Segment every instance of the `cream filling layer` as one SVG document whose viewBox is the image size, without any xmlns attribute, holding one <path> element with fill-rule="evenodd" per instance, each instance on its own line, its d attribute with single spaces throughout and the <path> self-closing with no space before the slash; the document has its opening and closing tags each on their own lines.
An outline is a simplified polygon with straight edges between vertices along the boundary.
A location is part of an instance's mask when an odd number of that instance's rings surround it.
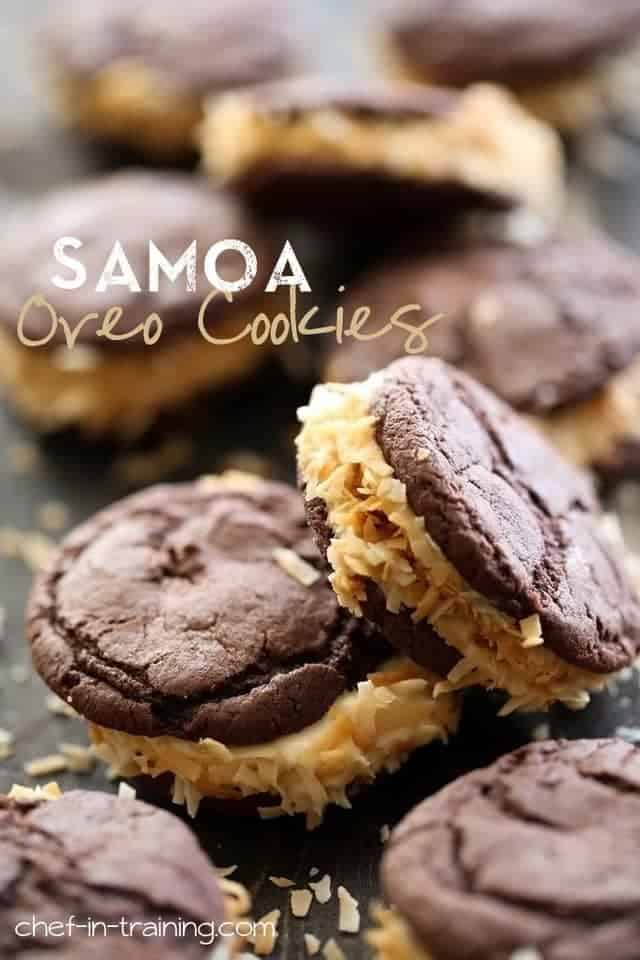
<svg viewBox="0 0 640 960">
<path fill-rule="evenodd" d="M 394 910 L 380 906 L 372 908 L 372 918 L 377 925 L 366 932 L 365 939 L 374 951 L 375 960 L 434 960 L 433 956 L 418 943 L 406 921 Z"/>
<path fill-rule="evenodd" d="M 194 817 L 202 798 L 237 799 L 266 794 L 278 799 L 277 805 L 259 810 L 265 818 L 301 813 L 306 814 L 309 829 L 319 824 L 329 803 L 349 808 L 347 789 L 351 784 L 371 782 L 379 772 L 396 770 L 412 750 L 438 739 L 443 741 L 457 728 L 458 702 L 454 696 L 434 699 L 433 692 L 437 678 L 403 657 L 389 661 L 350 692 L 340 695 L 323 719 L 296 734 L 285 736 L 269 743 L 243 747 L 231 747 L 212 739 L 191 742 L 168 736 L 153 738 L 134 736 L 92 724 L 89 732 L 96 754 L 111 767 L 115 776 L 132 777 L 142 775 L 156 777 L 169 772 L 174 776 L 173 800 L 185 805 Z"/>
<path fill-rule="evenodd" d="M 54 88 L 57 92 L 61 113 L 70 125 L 101 138 L 124 142 L 158 154 L 170 154 L 195 148 L 195 132 L 202 118 L 203 106 L 201 99 L 171 90 L 161 76 L 137 60 L 120 59 L 89 77 L 75 75 L 69 72 L 54 75 Z"/>
<path fill-rule="evenodd" d="M 424 519 L 416 516 L 408 504 L 405 485 L 395 477 L 375 438 L 375 421 L 370 411 L 373 394 L 385 376 L 378 372 L 362 383 L 316 386 L 309 405 L 298 413 L 303 426 L 297 439 L 299 471 L 305 482 L 307 500 L 319 497 L 326 507 L 332 538 L 327 554 L 332 570 L 330 579 L 340 603 L 356 615 L 361 615 L 368 580 L 380 586 L 389 611 L 396 613 L 407 607 L 415 624 L 427 618 L 438 634 L 462 656 L 445 681 L 436 685 L 435 695 L 475 685 L 506 690 L 511 695 L 501 714 L 517 709 L 539 710 L 558 700 L 577 710 L 589 702 L 589 690 L 603 689 L 610 675 L 595 674 L 566 663 L 544 645 L 539 619 L 536 614 L 519 621 L 505 614 L 469 586 L 426 531 Z M 416 450 L 417 461 L 423 454 Z"/>
<path fill-rule="evenodd" d="M 568 460 L 583 467 L 609 463 L 615 460 L 619 446 L 627 440 L 640 440 L 640 359 L 636 359 L 628 368 L 611 378 L 610 382 L 592 398 L 550 415 L 531 417 L 532 422 L 537 426 Z"/>
<path fill-rule="evenodd" d="M 134 436 L 143 432 L 162 411 L 178 407 L 202 390 L 234 381 L 256 368 L 265 348 L 254 345 L 248 337 L 230 346 L 210 345 L 197 333 L 128 351 L 100 352 L 91 347 L 77 346 L 71 350 L 64 347 L 52 352 L 23 346 L 14 336 L 0 330 L 0 383 L 19 412 L 45 432 L 77 424 L 91 434 L 114 432 L 126 436 Z M 237 321 L 229 325 L 229 335 L 238 329 Z M 222 323 L 217 333 L 222 339 L 225 327 Z"/>
<path fill-rule="evenodd" d="M 230 93 L 211 101 L 200 133 L 205 165 L 214 177 L 229 181 L 264 165 L 295 160 L 309 165 L 310 170 L 337 165 L 355 171 L 385 171 L 394 176 L 428 182 L 456 182 L 469 188 L 515 197 L 548 218 L 555 219 L 564 203 L 563 158 L 561 145 L 555 133 L 524 111 L 514 98 L 497 87 L 478 85 L 461 92 L 458 105 L 444 117 L 428 119 L 371 120 L 352 115 L 343 110 L 326 108 L 309 110 L 294 119 L 261 111 L 253 102 L 250 93 Z"/>
</svg>

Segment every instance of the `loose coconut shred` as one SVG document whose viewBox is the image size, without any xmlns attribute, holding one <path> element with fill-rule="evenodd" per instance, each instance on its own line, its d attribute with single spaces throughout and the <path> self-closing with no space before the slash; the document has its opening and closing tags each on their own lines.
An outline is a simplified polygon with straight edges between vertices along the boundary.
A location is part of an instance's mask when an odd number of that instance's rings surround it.
<svg viewBox="0 0 640 960">
<path fill-rule="evenodd" d="M 314 389 L 309 406 L 298 411 L 302 428 L 297 440 L 299 468 L 306 485 L 306 498 L 323 500 L 333 536 L 327 554 L 333 571 L 330 580 L 341 604 L 360 617 L 368 580 L 378 585 L 384 593 L 388 610 L 395 613 L 407 607 L 415 624 L 427 618 L 440 636 L 460 653 L 461 659 L 433 692 L 437 696 L 474 685 L 507 690 L 511 697 L 500 713 L 504 715 L 516 709 L 541 710 L 558 700 L 577 710 L 589 702 L 589 690 L 603 689 L 611 675 L 598 675 L 568 664 L 545 646 L 539 618 L 535 613 L 520 622 L 503 613 L 470 587 L 426 531 L 424 518 L 415 516 L 408 503 L 405 485 L 395 477 L 375 438 L 375 420 L 370 412 L 372 399 L 384 379 L 384 373 L 374 374 L 364 383 L 320 385 Z"/>
</svg>

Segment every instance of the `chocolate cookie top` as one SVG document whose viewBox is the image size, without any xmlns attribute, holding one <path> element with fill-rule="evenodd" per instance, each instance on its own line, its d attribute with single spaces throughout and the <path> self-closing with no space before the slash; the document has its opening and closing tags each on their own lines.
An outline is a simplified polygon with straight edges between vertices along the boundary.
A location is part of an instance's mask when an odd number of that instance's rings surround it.
<svg viewBox="0 0 640 960">
<path fill-rule="evenodd" d="M 55 799 L 28 806 L 0 797 L 0 953 L 5 957 L 46 958 L 53 953 L 59 958 L 112 958 L 116 954 L 128 960 L 151 956 L 155 960 L 207 957 L 212 949 L 198 940 L 207 940 L 212 929 L 225 919 L 224 902 L 213 867 L 188 828 L 174 815 L 138 801 L 97 792 L 73 791 Z M 79 926 L 91 919 L 96 923 L 94 936 L 80 926 L 61 938 L 59 932 L 47 937 L 42 924 L 65 924 L 71 917 Z M 168 934 L 156 938 L 139 934 L 143 924 L 158 924 L 158 920 L 168 922 Z M 180 920 L 189 925 L 183 937 L 172 936 L 172 924 Z M 34 915 L 41 924 L 33 937 L 24 938 Z M 141 925 L 122 935 L 117 930 L 122 921 Z M 194 936 L 193 927 L 202 925 L 203 937 Z M 102 924 L 112 925 L 104 937 Z"/>
<path fill-rule="evenodd" d="M 406 485 L 408 502 L 416 516 L 424 518 L 426 530 L 469 585 L 503 612 L 519 620 L 538 613 L 545 644 L 566 661 L 594 672 L 610 672 L 630 663 L 640 647 L 640 605 L 632 585 L 600 526 L 600 518 L 587 477 L 561 459 L 539 434 L 486 389 L 465 374 L 436 359 L 407 358 L 392 363 L 374 390 L 370 409 L 376 423 L 376 439 L 396 478 Z"/>
<path fill-rule="evenodd" d="M 147 736 L 167 734 L 190 740 L 209 736 L 231 746 L 266 742 L 301 729 L 320 719 L 341 693 L 355 685 L 388 654 L 386 645 L 364 624 L 351 618 L 338 606 L 307 527 L 301 497 L 290 487 L 251 478 L 156 487 L 117 503 L 76 530 L 63 543 L 49 571 L 37 579 L 28 608 L 28 630 L 36 667 L 50 687 L 89 720 L 110 728 Z"/>
<path fill-rule="evenodd" d="M 640 265 L 638 259 L 601 234 L 560 234 L 534 247 L 496 246 L 471 247 L 428 258 L 421 257 L 378 270 L 355 287 L 343 301 L 347 318 L 361 305 L 370 305 L 372 312 L 371 329 L 381 329 L 395 310 L 406 304 L 420 304 L 421 313 L 405 317 L 412 325 L 435 315 L 443 315 L 427 332 L 429 352 L 465 370 L 513 406 L 526 413 L 541 414 L 582 401 L 606 384 L 612 375 L 628 366 L 640 352 Z M 407 334 L 397 329 L 369 342 L 349 341 L 335 348 L 328 362 L 327 379 L 359 380 L 404 354 Z"/>
<path fill-rule="evenodd" d="M 46 31 L 46 39 L 53 68 L 89 78 L 114 64 L 126 62 L 151 70 L 164 89 L 174 93 L 199 96 L 246 84 L 272 79 L 290 72 L 296 59 L 288 0 L 237 0 L 233 3 L 212 3 L 207 0 L 184 0 L 177 4 L 169 0 L 156 0 L 152 6 L 130 3 L 126 0 L 94 0 L 89 4 L 76 0 L 66 0 L 65 4 L 58 5 Z"/>
<path fill-rule="evenodd" d="M 640 954 L 640 863 L 636 854 L 640 832 L 640 750 L 622 741 L 612 739 L 535 743 L 507 756 L 488 768 L 468 774 L 418 805 L 392 833 L 383 861 L 382 872 L 385 893 L 435 960 L 507 960 L 517 948 L 528 948 L 543 960 L 630 960 Z"/>
<path fill-rule="evenodd" d="M 130 170 L 53 191 L 32 210 L 15 218 L 0 242 L 0 324 L 15 334 L 20 310 L 28 298 L 40 293 L 73 328 L 86 314 L 99 314 L 98 319 L 90 319 L 80 330 L 77 341 L 99 349 L 146 349 L 141 335 L 116 343 L 95 336 L 105 311 L 117 304 L 123 312 L 114 333 L 123 334 L 136 328 L 152 312 L 160 314 L 166 337 L 174 332 L 199 336 L 197 323 L 199 306 L 212 289 L 203 272 L 204 258 L 209 247 L 221 240 L 237 237 L 251 246 L 258 260 L 258 273 L 250 288 L 235 294 L 232 307 L 220 292 L 207 309 L 208 327 L 224 312 L 230 313 L 254 291 L 262 292 L 276 254 L 269 236 L 229 197 L 211 188 L 204 180 L 181 174 Z M 187 291 L 186 271 L 173 282 L 160 273 L 158 293 L 149 293 L 149 240 L 174 264 L 194 240 L 197 244 L 196 291 Z M 124 285 L 111 285 L 102 293 L 95 289 L 115 242 L 119 241 L 142 291 L 134 292 Z M 73 280 L 73 271 L 55 260 L 54 243 L 64 237 L 75 237 L 83 243 L 81 249 L 66 248 L 65 255 L 80 260 L 86 269 L 86 281 L 79 289 L 61 289 L 51 281 L 56 276 L 66 281 Z M 33 341 L 46 337 L 52 324 L 49 310 L 33 306 L 26 315 L 24 334 Z M 245 266 L 240 254 L 226 252 L 218 258 L 218 273 L 230 281 L 243 275 Z M 51 346 L 65 341 L 61 330 Z"/>
<path fill-rule="evenodd" d="M 514 83 L 539 82 L 553 72 L 564 74 L 587 66 L 599 55 L 609 53 L 631 43 L 640 31 L 640 8 L 635 0 L 613 0 L 604 7 L 587 0 L 570 0 L 562 3 L 546 0 L 533 4 L 523 0 L 508 0 L 498 3 L 486 0 L 388 0 L 384 5 L 387 29 L 395 43 L 411 62 L 435 82 L 463 85 L 477 80 Z"/>
</svg>

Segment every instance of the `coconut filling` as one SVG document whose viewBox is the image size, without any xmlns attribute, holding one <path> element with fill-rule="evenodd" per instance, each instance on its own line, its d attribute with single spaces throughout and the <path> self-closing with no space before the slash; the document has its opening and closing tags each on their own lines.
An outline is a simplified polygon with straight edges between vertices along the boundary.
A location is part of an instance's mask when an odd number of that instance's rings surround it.
<svg viewBox="0 0 640 960">
<path fill-rule="evenodd" d="M 371 911 L 376 926 L 366 932 L 365 939 L 375 952 L 375 960 L 433 960 L 433 956 L 418 943 L 406 921 L 394 910 L 377 905 Z"/>
<path fill-rule="evenodd" d="M 477 85 L 460 93 L 458 104 L 443 117 L 375 119 L 337 108 L 308 109 L 294 115 L 270 113 L 253 104 L 251 94 L 231 93 L 212 100 L 200 134 L 206 165 L 213 176 L 231 181 L 262 165 L 270 169 L 279 162 L 286 168 L 294 159 L 308 165 L 311 170 L 334 164 L 358 171 L 385 171 L 394 176 L 431 183 L 455 182 L 474 190 L 515 197 L 547 217 L 556 217 L 564 198 L 562 149 L 555 133 L 526 113 L 508 93 L 488 85 Z"/>
<path fill-rule="evenodd" d="M 510 84 L 506 78 L 504 85 L 525 109 L 539 120 L 567 134 L 577 133 L 590 126 L 606 112 L 611 82 L 614 70 L 611 64 L 598 63 L 583 69 L 532 84 Z M 442 81 L 430 76 L 427 70 L 422 70 L 412 65 L 392 40 L 381 43 L 381 55 L 389 78 L 397 82 L 440 85 Z"/>
<path fill-rule="evenodd" d="M 89 730 L 95 753 L 120 777 L 157 776 L 174 774 L 173 802 L 186 806 L 190 815 L 195 817 L 202 797 L 237 800 L 251 796 L 272 795 L 278 804 L 258 809 L 263 818 L 304 812 L 309 829 L 318 825 L 328 804 L 350 807 L 347 789 L 351 784 L 371 782 L 379 772 L 397 770 L 412 750 L 438 739 L 444 741 L 457 727 L 458 703 L 454 696 L 433 699 L 433 690 L 438 678 L 404 658 L 391 659 L 354 689 L 339 696 L 324 718 L 298 733 L 279 738 L 269 743 L 233 748 L 211 738 L 192 742 L 169 736 L 152 738 L 133 735 L 91 724 Z"/>
<path fill-rule="evenodd" d="M 61 113 L 70 124 L 98 137 L 125 141 L 159 153 L 189 150 L 195 147 L 194 133 L 202 117 L 202 103 L 200 98 L 170 89 L 162 76 L 137 60 L 120 59 L 90 76 L 54 71 L 54 88 L 57 92 Z"/>
<path fill-rule="evenodd" d="M 640 440 L 640 359 L 636 359 L 628 368 L 612 377 L 608 384 L 592 397 L 580 403 L 546 416 L 530 417 L 531 421 L 536 425 L 567 459 L 581 467 L 604 465 L 615 462 L 620 447 L 625 441 Z"/>
<path fill-rule="evenodd" d="M 427 619 L 440 636 L 462 656 L 444 681 L 436 684 L 435 696 L 475 685 L 506 690 L 511 696 L 500 712 L 503 716 L 516 709 L 541 710 L 558 700 L 577 710 L 589 702 L 589 691 L 603 688 L 612 675 L 595 674 L 565 662 L 544 644 L 539 616 L 535 614 L 519 621 L 502 612 L 469 586 L 426 531 L 424 519 L 415 515 L 407 502 L 406 486 L 394 476 L 375 438 L 375 419 L 370 413 L 372 396 L 385 377 L 379 372 L 362 383 L 321 385 L 314 389 L 309 406 L 298 412 L 303 425 L 297 440 L 299 469 L 306 485 L 306 500 L 321 499 L 327 510 L 327 521 L 333 535 L 327 554 L 333 572 L 329 578 L 341 604 L 355 615 L 361 615 L 368 580 L 382 589 L 388 610 L 395 613 L 408 609 L 415 624 Z M 429 453 L 416 450 L 417 463 Z"/>
<path fill-rule="evenodd" d="M 230 345 L 210 345 L 197 333 L 168 339 L 152 345 L 129 350 L 99 351 L 90 346 L 76 345 L 72 350 L 62 347 L 53 351 L 25 347 L 12 335 L 0 329 L 0 384 L 7 392 L 18 411 L 45 432 L 77 424 L 90 433 L 114 431 L 125 436 L 141 434 L 162 410 L 175 408 L 190 399 L 201 390 L 234 381 L 256 368 L 264 348 L 254 345 L 249 337 Z M 222 322 L 214 331 L 220 339 L 234 336 L 241 327 L 237 319 Z"/>
</svg>

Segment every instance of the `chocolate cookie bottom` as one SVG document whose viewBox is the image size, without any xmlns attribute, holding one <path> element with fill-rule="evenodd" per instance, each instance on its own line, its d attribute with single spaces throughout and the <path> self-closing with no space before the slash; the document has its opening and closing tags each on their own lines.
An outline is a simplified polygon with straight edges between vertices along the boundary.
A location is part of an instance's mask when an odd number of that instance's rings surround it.
<svg viewBox="0 0 640 960">
<path fill-rule="evenodd" d="M 92 724 L 89 733 L 97 755 L 111 767 L 114 775 L 125 777 L 146 776 L 157 777 L 170 773 L 174 776 L 173 801 L 186 806 L 191 817 L 196 815 L 203 796 L 231 800 L 266 794 L 277 798 L 277 805 L 258 810 L 265 819 L 287 814 L 305 813 L 309 829 L 318 825 L 328 804 L 350 807 L 347 791 L 352 783 L 372 781 L 379 772 L 396 770 L 412 750 L 436 740 L 444 740 L 457 729 L 458 703 L 455 696 L 432 697 L 438 678 L 403 658 L 389 661 L 353 690 L 340 696 L 323 719 L 297 734 L 282 737 L 272 742 L 251 747 L 230 747 L 212 739 L 191 742 L 172 737 L 147 737 L 135 736 Z"/>
</svg>

